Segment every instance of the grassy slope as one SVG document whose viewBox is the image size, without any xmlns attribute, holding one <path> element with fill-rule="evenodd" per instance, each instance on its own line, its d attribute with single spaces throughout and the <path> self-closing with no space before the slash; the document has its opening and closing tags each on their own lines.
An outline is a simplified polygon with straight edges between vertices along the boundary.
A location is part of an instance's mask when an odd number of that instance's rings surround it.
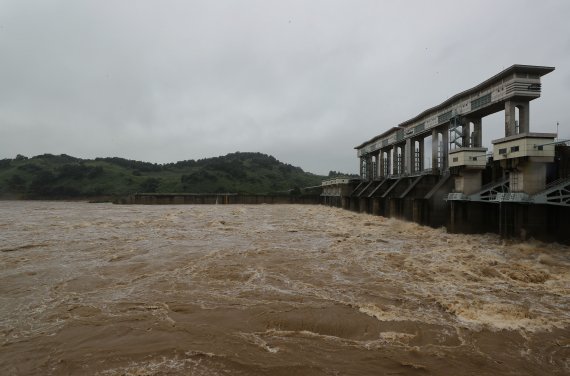
<svg viewBox="0 0 570 376">
<path fill-rule="evenodd" d="M 94 160 L 85 160 L 65 155 L 54 155 L 46 154 L 30 158 L 20 157 L 0 160 L 0 196 L 9 197 L 36 198 L 111 196 L 125 195 L 137 192 L 182 192 L 197 193 L 230 192 L 261 194 L 285 192 L 296 187 L 318 186 L 325 177 L 307 173 L 300 168 L 280 162 L 273 157 L 259 153 L 233 153 L 222 157 L 185 161 L 161 165 L 118 158 L 98 158 Z"/>
</svg>

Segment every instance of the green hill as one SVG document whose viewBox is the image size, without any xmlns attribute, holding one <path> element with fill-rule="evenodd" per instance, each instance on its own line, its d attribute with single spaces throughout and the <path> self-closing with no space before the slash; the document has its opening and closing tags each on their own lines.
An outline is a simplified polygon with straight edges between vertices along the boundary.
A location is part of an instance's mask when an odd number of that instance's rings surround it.
<svg viewBox="0 0 570 376">
<path fill-rule="evenodd" d="M 228 192 L 250 194 L 268 194 L 288 192 L 297 188 L 320 185 L 322 179 L 326 177 L 304 172 L 301 168 L 283 163 L 271 156 L 260 153 L 244 153 L 236 152 L 224 156 L 198 160 L 190 160 L 165 164 L 157 164 L 117 158 L 97 158 L 93 160 L 77 158 L 63 154 L 59 155 L 45 154 L 29 158 L 19 155 L 15 159 L 0 159 L 0 197 L 9 198 L 82 198 L 106 196 L 122 196 L 138 192 L 157 193 L 207 193 Z"/>
</svg>

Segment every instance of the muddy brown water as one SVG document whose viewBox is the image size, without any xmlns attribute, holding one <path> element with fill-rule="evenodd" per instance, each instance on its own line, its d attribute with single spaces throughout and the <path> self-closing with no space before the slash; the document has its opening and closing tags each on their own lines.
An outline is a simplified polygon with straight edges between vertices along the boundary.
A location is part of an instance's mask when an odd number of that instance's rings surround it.
<svg viewBox="0 0 570 376">
<path fill-rule="evenodd" d="M 506 242 L 493 235 L 456 235 L 410 223 L 319 206 L 267 205 L 249 206 L 117 206 L 109 204 L 0 201 L 0 375 L 565 375 L 570 374 L 570 248 L 555 244 Z"/>
</svg>

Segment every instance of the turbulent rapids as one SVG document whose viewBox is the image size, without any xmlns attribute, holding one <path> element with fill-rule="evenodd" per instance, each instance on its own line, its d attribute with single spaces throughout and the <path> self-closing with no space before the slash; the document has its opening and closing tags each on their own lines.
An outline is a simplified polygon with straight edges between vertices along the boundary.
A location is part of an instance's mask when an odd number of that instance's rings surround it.
<svg viewBox="0 0 570 376">
<path fill-rule="evenodd" d="M 493 235 L 456 235 L 410 223 L 319 206 L 268 205 L 248 206 L 116 206 L 108 204 L 45 202 L 0 202 L 0 375 L 328 375 L 451 375 L 474 374 L 513 375 L 564 375 L 570 373 L 570 248 L 555 244 L 506 242 Z"/>
</svg>

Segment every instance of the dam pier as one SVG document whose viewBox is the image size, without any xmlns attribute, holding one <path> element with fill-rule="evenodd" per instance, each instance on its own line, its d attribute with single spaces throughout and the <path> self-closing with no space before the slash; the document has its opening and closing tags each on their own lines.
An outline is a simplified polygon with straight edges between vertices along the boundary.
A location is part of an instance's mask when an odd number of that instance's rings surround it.
<svg viewBox="0 0 570 376">
<path fill-rule="evenodd" d="M 355 147 L 360 165 L 360 179 L 333 179 L 322 182 L 322 203 L 355 211 L 403 219 L 434 227 L 446 226 L 449 232 L 477 233 L 494 232 L 506 237 L 537 238 L 554 241 L 570 242 L 570 147 L 554 133 L 532 132 L 530 121 L 530 103 L 541 95 L 541 77 L 553 71 L 554 67 L 524 65 L 513 65 L 474 87 L 464 91 Z M 504 110 L 504 137 L 492 141 L 492 148 L 484 147 L 482 140 L 484 117 Z"/>
</svg>

